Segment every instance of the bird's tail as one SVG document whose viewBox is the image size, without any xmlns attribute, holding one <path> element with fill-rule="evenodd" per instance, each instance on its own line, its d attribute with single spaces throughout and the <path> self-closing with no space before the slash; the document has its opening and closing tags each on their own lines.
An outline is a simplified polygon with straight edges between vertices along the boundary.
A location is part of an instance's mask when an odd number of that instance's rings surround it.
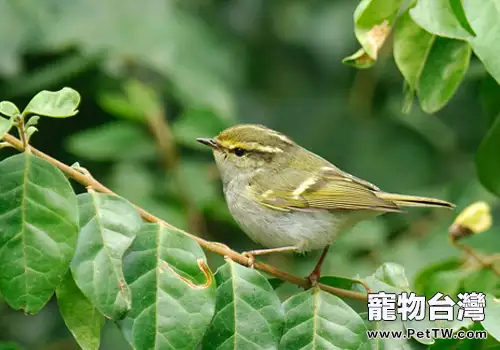
<svg viewBox="0 0 500 350">
<path fill-rule="evenodd" d="M 415 207 L 436 207 L 451 208 L 449 209 L 455 208 L 455 205 L 449 202 L 437 199 L 432 198 L 415 196 L 408 195 L 404 195 L 389 193 L 381 192 L 376 194 L 380 198 L 392 202 L 398 206 Z"/>
</svg>

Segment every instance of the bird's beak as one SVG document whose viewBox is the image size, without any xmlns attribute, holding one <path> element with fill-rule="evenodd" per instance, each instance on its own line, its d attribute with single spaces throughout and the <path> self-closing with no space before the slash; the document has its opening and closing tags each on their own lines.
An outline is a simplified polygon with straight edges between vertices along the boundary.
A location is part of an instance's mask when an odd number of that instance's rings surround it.
<svg viewBox="0 0 500 350">
<path fill-rule="evenodd" d="M 210 147 L 214 149 L 218 149 L 219 147 L 217 143 L 214 138 L 197 138 L 196 140 L 201 143 Z"/>
</svg>

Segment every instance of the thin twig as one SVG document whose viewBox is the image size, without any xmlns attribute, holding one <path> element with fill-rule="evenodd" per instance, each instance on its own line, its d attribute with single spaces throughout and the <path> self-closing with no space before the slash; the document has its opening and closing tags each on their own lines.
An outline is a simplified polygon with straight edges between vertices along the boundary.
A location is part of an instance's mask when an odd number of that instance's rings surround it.
<svg viewBox="0 0 500 350">
<path fill-rule="evenodd" d="M 221 256 L 225 256 L 238 263 L 245 266 L 250 266 L 251 262 L 249 258 L 231 249 L 223 244 L 215 242 L 211 242 L 191 234 L 173 226 L 167 222 L 153 215 L 140 207 L 134 205 L 143 219 L 149 222 L 161 224 L 167 227 L 182 233 L 190 237 L 197 242 L 200 246 Z M 90 187 L 94 190 L 102 193 L 115 194 L 115 193 L 92 177 L 87 176 L 52 157 L 42 152 L 31 146 L 27 146 L 33 154 L 47 161 L 57 167 L 71 178 L 86 187 Z M 290 283 L 306 288 L 310 288 L 310 280 L 298 277 L 280 270 L 270 265 L 259 262 L 254 262 L 253 266 L 257 269 L 272 275 Z M 338 296 L 363 301 L 367 301 L 367 295 L 363 293 L 338 288 L 319 283 L 316 286 L 325 291 Z M 9 134 L 4 134 L 3 139 L 11 144 L 19 151 L 23 151 L 23 146 L 22 141 Z"/>
<path fill-rule="evenodd" d="M 500 271 L 498 270 L 494 264 L 494 258 L 493 261 L 486 258 L 484 258 L 480 257 L 478 253 L 470 246 L 466 244 L 462 243 L 460 243 L 456 240 L 452 239 L 451 241 L 454 246 L 462 250 L 475 259 L 483 268 L 492 270 L 499 278 L 500 276 Z"/>
<path fill-rule="evenodd" d="M 178 154 L 173 137 L 170 126 L 167 121 L 164 110 L 151 111 L 146 116 L 150 129 L 156 141 L 159 151 L 162 156 L 165 168 L 171 172 L 173 176 L 181 203 L 187 211 L 188 215 L 188 228 L 198 234 L 207 238 L 203 215 L 198 211 L 188 196 L 185 189 L 190 185 L 185 183 L 180 172 Z"/>
<path fill-rule="evenodd" d="M 27 150 L 28 143 L 25 129 L 24 124 L 24 120 L 22 117 L 18 116 L 15 119 L 15 125 L 18 131 L 20 137 L 20 141 L 22 145 L 23 149 L 23 150 Z"/>
</svg>

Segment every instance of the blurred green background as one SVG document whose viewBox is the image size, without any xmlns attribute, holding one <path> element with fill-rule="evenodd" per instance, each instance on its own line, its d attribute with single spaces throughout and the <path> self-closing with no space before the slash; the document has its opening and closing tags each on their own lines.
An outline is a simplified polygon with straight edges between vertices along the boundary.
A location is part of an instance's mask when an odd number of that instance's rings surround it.
<svg viewBox="0 0 500 350">
<path fill-rule="evenodd" d="M 213 136 L 227 126 L 242 122 L 260 123 L 289 135 L 300 144 L 328 159 L 344 170 L 376 184 L 386 191 L 433 196 L 454 201 L 459 209 L 455 212 L 411 208 L 406 215 L 392 214 L 361 224 L 341 238 L 330 251 L 323 272 L 343 276 L 364 276 L 373 272 L 382 262 L 391 261 L 404 265 L 410 282 L 425 265 L 462 254 L 448 243 L 447 229 L 459 211 L 475 200 L 496 201 L 478 182 L 474 167 L 474 154 L 493 117 L 481 104 L 482 98 L 499 89 L 474 57 L 464 81 L 450 103 L 436 115 L 425 115 L 416 103 L 408 116 L 401 113 L 403 80 L 393 61 L 390 42 L 385 46 L 375 67 L 361 72 L 341 64 L 341 59 L 359 48 L 353 33 L 352 15 L 358 2 L 350 0 L 276 1 L 254 0 L 140 0 L 1 0 L 0 5 L 0 96 L 23 107 L 35 93 L 43 89 L 54 90 L 69 86 L 79 91 L 83 98 L 77 117 L 61 120 L 43 118 L 32 140 L 34 146 L 69 164 L 77 161 L 101 181 L 119 194 L 175 225 L 206 238 L 222 242 L 239 251 L 257 248 L 237 227 L 227 212 L 211 154 L 194 142 L 194 137 Z M 11 310 L 0 301 L 0 340 L 13 340 L 28 349 L 78 349 L 58 313 L 56 300 L 52 301 L 39 315 L 29 316 Z M 317 251 L 304 257 L 281 255 L 266 257 L 268 262 L 298 275 L 308 275 L 318 255 Z M 491 230 L 468 240 L 472 246 L 487 253 L 500 252 L 500 226 L 495 225 Z M 103 334 L 103 349 L 128 349 L 118 329 L 109 322 Z M 294 292 L 295 288 L 284 284 L 278 291 L 283 298 Z M 214 270 L 223 258 L 208 254 Z M 8 150 L 2 150 L 2 158 L 13 153 Z"/>
</svg>

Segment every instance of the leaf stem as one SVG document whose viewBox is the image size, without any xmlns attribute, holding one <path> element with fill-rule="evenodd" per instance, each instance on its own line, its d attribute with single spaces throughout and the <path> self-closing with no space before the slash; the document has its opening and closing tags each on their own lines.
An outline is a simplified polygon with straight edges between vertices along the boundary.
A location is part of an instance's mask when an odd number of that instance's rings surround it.
<svg viewBox="0 0 500 350">
<path fill-rule="evenodd" d="M 227 257 L 240 264 L 248 267 L 252 264 L 251 259 L 231 249 L 225 245 L 217 242 L 212 242 L 191 234 L 180 229 L 157 217 L 138 206 L 134 205 L 143 219 L 149 222 L 160 224 L 184 234 L 190 237 L 198 243 L 202 247 L 219 255 Z M 71 178 L 86 187 L 89 187 L 98 192 L 117 195 L 116 194 L 91 176 L 84 174 L 78 170 L 71 167 L 48 155 L 29 145 L 28 144 L 26 150 L 54 165 Z M 310 282 L 308 279 L 299 277 L 280 270 L 270 265 L 259 262 L 253 262 L 254 268 L 272 275 L 295 285 L 306 288 L 310 288 Z M 325 291 L 338 296 L 356 300 L 367 301 L 367 295 L 363 293 L 354 291 L 346 290 L 319 283 L 316 286 Z M 4 134 L 3 139 L 19 151 L 23 151 L 25 149 L 22 141 L 9 134 Z"/>
<path fill-rule="evenodd" d="M 170 126 L 166 118 L 165 111 L 163 108 L 156 111 L 152 111 L 146 114 L 146 118 L 148 122 L 151 132 L 155 138 L 159 151 L 162 155 L 165 168 L 171 172 L 179 194 L 179 198 L 182 204 L 186 208 L 188 215 L 188 224 L 189 230 L 207 238 L 207 234 L 204 219 L 201 213 L 197 210 L 187 194 L 185 188 L 190 184 L 186 184 L 180 172 L 178 152 L 177 151 Z"/>
<path fill-rule="evenodd" d="M 475 259 L 482 267 L 486 269 L 490 269 L 492 271 L 499 277 L 500 277 L 500 270 L 498 270 L 495 265 L 494 267 L 495 259 L 482 258 L 479 255 L 472 247 L 468 245 L 463 243 L 459 243 L 457 240 L 451 239 L 452 244 L 456 247 L 462 250 L 467 254 Z"/>
<path fill-rule="evenodd" d="M 15 124 L 19 134 L 21 143 L 22 145 L 22 151 L 28 151 L 28 141 L 25 128 L 24 122 L 24 118 L 21 116 L 16 116 L 15 119 Z"/>
</svg>

